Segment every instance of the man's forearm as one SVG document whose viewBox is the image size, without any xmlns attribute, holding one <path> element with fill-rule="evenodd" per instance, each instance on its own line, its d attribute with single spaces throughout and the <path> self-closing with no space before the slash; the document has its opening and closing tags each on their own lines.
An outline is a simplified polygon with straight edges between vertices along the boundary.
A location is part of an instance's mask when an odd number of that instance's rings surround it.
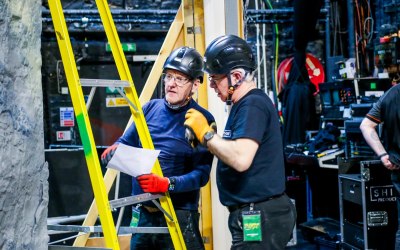
<svg viewBox="0 0 400 250">
<path fill-rule="evenodd" d="M 380 155 L 386 152 L 386 151 L 380 140 L 380 139 L 376 131 L 376 128 L 377 124 L 367 119 L 364 119 L 360 127 L 361 130 L 364 138 L 369 146 L 370 146 L 377 155 Z"/>
<path fill-rule="evenodd" d="M 209 142 L 208 140 L 207 146 L 211 153 L 215 155 L 217 158 L 237 171 L 240 172 L 246 171 L 250 166 L 258 149 L 258 145 L 255 141 L 248 139 L 225 140 L 218 135 L 215 135 Z"/>
</svg>

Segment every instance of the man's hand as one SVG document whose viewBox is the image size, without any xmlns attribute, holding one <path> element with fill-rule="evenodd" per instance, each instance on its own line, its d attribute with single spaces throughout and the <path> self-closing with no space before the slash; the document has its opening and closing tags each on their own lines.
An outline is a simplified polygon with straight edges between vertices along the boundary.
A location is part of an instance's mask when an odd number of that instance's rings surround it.
<svg viewBox="0 0 400 250">
<path fill-rule="evenodd" d="M 190 144 L 192 148 L 196 148 L 198 146 L 199 142 L 195 136 L 193 132 L 190 128 L 186 127 L 185 130 L 185 138 Z"/>
<path fill-rule="evenodd" d="M 385 153 L 381 155 L 380 159 L 382 163 L 387 169 L 392 170 L 398 170 L 400 166 L 400 159 L 399 155 L 395 153 L 393 151 L 389 154 Z"/>
<path fill-rule="evenodd" d="M 102 153 L 101 158 L 101 162 L 105 165 L 107 165 L 109 161 L 110 161 L 116 150 L 118 146 L 118 144 L 115 144 L 109 147 Z"/>
<path fill-rule="evenodd" d="M 193 108 L 188 110 L 185 116 L 185 120 L 184 124 L 187 129 L 194 134 L 193 135 L 192 137 L 195 137 L 198 141 L 204 145 L 204 136 L 206 133 L 211 131 L 216 132 L 216 124 L 214 123 L 213 122 L 210 126 L 207 121 L 207 120 L 202 113 L 201 113 Z M 191 136 L 186 136 L 189 137 Z"/>
<path fill-rule="evenodd" d="M 164 193 L 168 191 L 169 183 L 169 179 L 166 177 L 161 177 L 157 175 L 150 173 L 152 174 L 147 174 L 141 175 L 136 178 L 143 191 L 149 193 Z"/>
</svg>

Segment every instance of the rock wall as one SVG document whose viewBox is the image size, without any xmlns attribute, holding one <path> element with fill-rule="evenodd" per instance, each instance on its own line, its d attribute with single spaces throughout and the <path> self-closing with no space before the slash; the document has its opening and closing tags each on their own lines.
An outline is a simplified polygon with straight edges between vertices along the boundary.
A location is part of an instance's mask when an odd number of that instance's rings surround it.
<svg viewBox="0 0 400 250">
<path fill-rule="evenodd" d="M 43 107 L 41 83 L 41 53 L 40 49 L 41 23 L 41 0 L 19 1 L 4 0 L 0 2 L 0 249 L 6 250 L 11 249 L 47 249 L 48 238 L 47 233 L 48 177 L 48 170 L 44 155 L 43 130 Z"/>
</svg>

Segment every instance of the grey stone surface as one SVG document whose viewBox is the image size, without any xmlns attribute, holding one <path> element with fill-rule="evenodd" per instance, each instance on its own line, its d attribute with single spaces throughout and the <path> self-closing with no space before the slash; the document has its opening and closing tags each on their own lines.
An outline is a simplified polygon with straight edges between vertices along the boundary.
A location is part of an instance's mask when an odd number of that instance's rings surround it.
<svg viewBox="0 0 400 250">
<path fill-rule="evenodd" d="M 41 34 L 41 0 L 19 1 L 4 0 L 0 2 L 0 249 L 6 250 L 11 249 L 47 249 L 48 238 L 47 234 L 48 176 L 48 170 L 44 155 L 43 128 L 43 108 L 42 99 L 40 38 Z"/>
</svg>

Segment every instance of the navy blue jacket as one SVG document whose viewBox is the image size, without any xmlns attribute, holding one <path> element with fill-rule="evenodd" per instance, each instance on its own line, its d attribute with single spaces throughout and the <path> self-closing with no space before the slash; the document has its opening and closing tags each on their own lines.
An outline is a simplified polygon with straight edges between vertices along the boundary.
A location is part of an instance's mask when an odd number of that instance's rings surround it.
<svg viewBox="0 0 400 250">
<path fill-rule="evenodd" d="M 164 177 L 175 177 L 176 180 L 175 189 L 170 192 L 171 199 L 175 209 L 198 210 L 199 192 L 200 188 L 208 182 L 213 158 L 212 154 L 205 148 L 201 146 L 193 149 L 185 138 L 185 126 L 184 128 L 185 115 L 188 109 L 193 108 L 200 111 L 207 119 L 209 123 L 214 122 L 214 118 L 208 111 L 201 107 L 193 100 L 192 100 L 185 106 L 177 110 L 173 110 L 167 106 L 165 99 L 154 99 L 147 103 L 142 108 L 155 149 L 162 151 L 158 157 Z M 124 135 L 117 140 L 117 142 L 136 147 L 142 147 L 134 122 L 128 129 Z M 143 193 L 135 178 L 133 178 L 133 186 L 132 195 Z"/>
</svg>

